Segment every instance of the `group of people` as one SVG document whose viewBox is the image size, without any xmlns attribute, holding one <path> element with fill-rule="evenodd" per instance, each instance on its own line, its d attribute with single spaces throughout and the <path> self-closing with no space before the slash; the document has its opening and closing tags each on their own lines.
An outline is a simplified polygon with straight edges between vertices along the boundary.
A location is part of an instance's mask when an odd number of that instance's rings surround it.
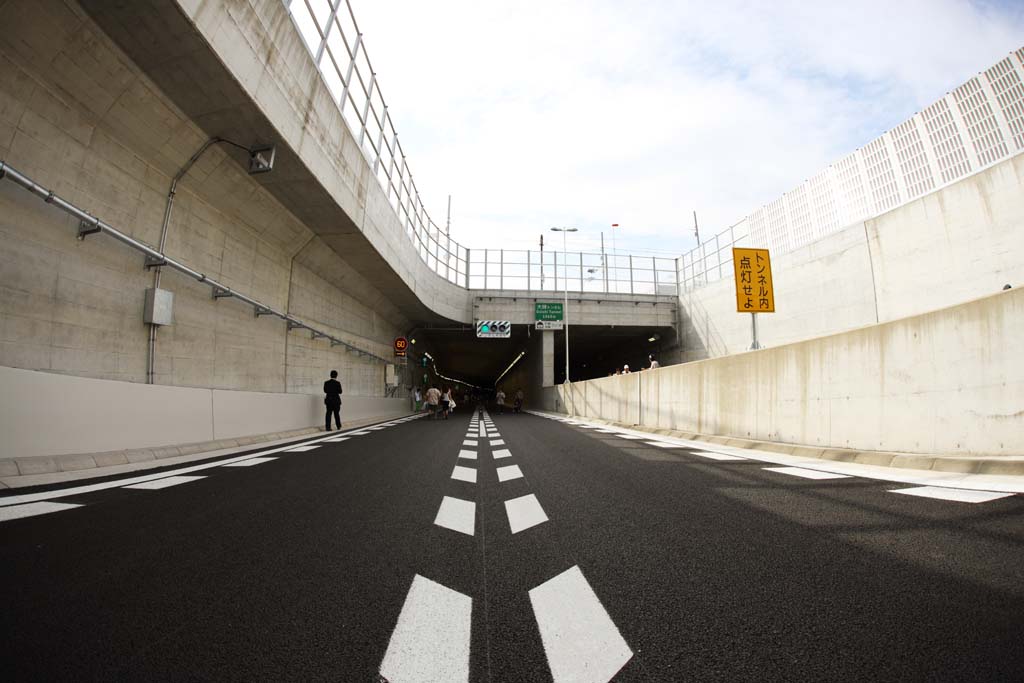
<svg viewBox="0 0 1024 683">
<path fill-rule="evenodd" d="M 413 397 L 416 411 L 424 407 L 429 411 L 431 419 L 447 419 L 456 406 L 453 392 L 451 387 L 438 388 L 436 385 L 432 384 L 423 391 L 418 387 L 414 389 Z"/>
<path fill-rule="evenodd" d="M 513 399 L 513 406 L 512 404 L 513 413 L 520 413 L 522 409 L 525 398 L 525 394 L 521 388 L 516 390 Z M 504 391 L 499 387 L 496 393 L 495 398 L 499 414 L 503 414 L 506 403 L 507 397 Z"/>
<path fill-rule="evenodd" d="M 613 376 L 627 374 L 631 374 L 630 365 L 626 364 L 614 371 L 610 371 L 608 376 Z M 649 365 L 647 369 L 656 369 L 660 367 L 660 363 L 658 362 L 653 354 L 649 354 L 648 359 Z M 641 371 L 646 368 L 640 368 Z"/>
</svg>

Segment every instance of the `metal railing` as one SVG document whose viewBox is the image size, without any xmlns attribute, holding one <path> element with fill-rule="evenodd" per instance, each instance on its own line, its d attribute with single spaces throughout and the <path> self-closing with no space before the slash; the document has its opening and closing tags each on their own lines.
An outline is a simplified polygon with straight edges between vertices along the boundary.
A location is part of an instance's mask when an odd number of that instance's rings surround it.
<svg viewBox="0 0 1024 683">
<path fill-rule="evenodd" d="M 570 291 L 636 294 L 676 294 L 677 288 L 675 259 L 571 252 L 564 258 L 560 251 L 471 250 L 454 241 L 430 218 L 420 196 L 366 50 L 365 42 L 348 0 L 283 0 L 337 106 L 413 245 L 428 268 L 450 282 L 469 289 L 502 289 L 562 291 L 567 278 Z"/>
<path fill-rule="evenodd" d="M 746 218 L 715 235 L 676 260 L 679 269 L 677 275 L 680 291 L 688 291 L 701 286 L 733 275 L 732 266 L 732 248 L 749 244 L 750 238 Z"/>
</svg>

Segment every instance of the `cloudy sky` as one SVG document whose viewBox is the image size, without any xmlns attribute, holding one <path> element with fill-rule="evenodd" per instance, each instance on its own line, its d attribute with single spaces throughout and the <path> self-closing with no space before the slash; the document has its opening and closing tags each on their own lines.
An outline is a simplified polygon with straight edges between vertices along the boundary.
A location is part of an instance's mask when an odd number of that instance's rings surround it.
<svg viewBox="0 0 1024 683">
<path fill-rule="evenodd" d="M 616 239 L 619 252 L 678 254 L 694 246 L 691 211 L 697 210 L 703 238 L 719 231 L 896 124 L 1024 44 L 1024 2 L 967 2 L 950 0 L 695 2 L 683 0 L 351 0 L 373 66 L 426 206 L 436 222 L 444 224 L 448 194 L 453 196 L 452 236 L 470 248 L 532 248 L 551 225 L 579 227 L 570 248 L 596 249 L 600 232 L 619 222 Z"/>
</svg>

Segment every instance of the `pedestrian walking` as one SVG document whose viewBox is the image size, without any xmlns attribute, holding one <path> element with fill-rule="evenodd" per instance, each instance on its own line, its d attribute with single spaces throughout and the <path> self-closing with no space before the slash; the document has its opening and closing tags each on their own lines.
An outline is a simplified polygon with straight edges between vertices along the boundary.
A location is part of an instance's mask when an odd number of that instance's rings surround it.
<svg viewBox="0 0 1024 683">
<path fill-rule="evenodd" d="M 451 391 L 450 387 L 445 387 L 440 400 L 440 414 L 446 421 L 448 418 L 451 401 Z"/>
<path fill-rule="evenodd" d="M 331 416 L 333 415 L 337 429 L 341 430 L 340 409 L 342 404 L 341 397 L 343 390 L 341 383 L 336 379 L 338 374 L 335 369 L 330 372 L 330 379 L 325 382 L 323 388 L 325 395 L 324 403 L 326 408 L 325 427 L 325 431 L 331 431 Z"/>
<path fill-rule="evenodd" d="M 414 388 L 414 410 L 417 412 L 421 411 L 423 398 L 422 393 L 419 387 Z"/>
<path fill-rule="evenodd" d="M 433 420 L 437 419 L 437 416 L 440 402 L 441 394 L 440 390 L 435 386 L 431 385 L 429 389 L 426 392 L 426 399 L 431 418 Z"/>
<path fill-rule="evenodd" d="M 521 413 L 522 408 L 524 401 L 524 392 L 520 387 L 516 392 L 514 398 L 513 413 Z"/>
<path fill-rule="evenodd" d="M 498 408 L 499 414 L 503 414 L 503 410 L 504 408 L 506 395 L 503 390 L 499 388 L 496 394 L 496 401 Z"/>
<path fill-rule="evenodd" d="M 649 364 L 649 369 L 656 369 L 660 367 L 660 363 L 656 359 L 653 354 L 649 354 L 649 357 L 648 357 L 650 365 Z"/>
</svg>

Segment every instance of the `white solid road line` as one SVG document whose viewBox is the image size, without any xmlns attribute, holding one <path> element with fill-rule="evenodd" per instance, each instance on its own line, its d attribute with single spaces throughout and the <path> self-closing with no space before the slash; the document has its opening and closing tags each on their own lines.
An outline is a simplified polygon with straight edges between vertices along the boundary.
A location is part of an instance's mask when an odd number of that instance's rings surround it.
<svg viewBox="0 0 1024 683">
<path fill-rule="evenodd" d="M 462 445 L 467 446 L 474 447 L 474 448 L 478 446 L 478 441 L 476 440 L 472 440 L 468 439 L 463 441 Z"/>
<path fill-rule="evenodd" d="M 348 436 L 358 436 L 367 435 L 371 433 L 370 431 L 362 430 L 358 431 L 350 432 L 349 431 Z"/>
<path fill-rule="evenodd" d="M 769 467 L 761 469 L 769 471 L 810 479 L 819 480 L 849 478 L 848 475 L 838 474 L 796 467 Z"/>
<path fill-rule="evenodd" d="M 511 452 L 507 449 L 501 449 L 493 451 L 492 455 L 494 459 L 500 459 L 504 458 L 511 457 Z"/>
<path fill-rule="evenodd" d="M 452 479 L 463 481 L 476 484 L 477 480 L 477 473 L 476 469 L 459 466 L 455 466 L 451 476 Z"/>
<path fill-rule="evenodd" d="M 472 459 L 473 460 L 477 459 L 477 451 L 466 450 L 464 449 L 459 451 L 458 458 Z"/>
<path fill-rule="evenodd" d="M 521 497 L 512 499 L 505 502 L 506 513 L 509 521 L 511 532 L 515 534 L 547 521 L 548 519 L 535 495 L 529 494 Z"/>
<path fill-rule="evenodd" d="M 634 655 L 582 573 L 578 566 L 573 567 L 528 592 L 542 640 L 552 677 L 555 683 L 608 683 Z"/>
<path fill-rule="evenodd" d="M 686 448 L 684 446 L 677 444 L 665 442 L 653 441 L 645 441 L 644 443 L 647 445 L 663 448 L 669 449 L 670 448 Z"/>
<path fill-rule="evenodd" d="M 445 496 L 433 524 L 472 536 L 475 528 L 475 502 Z"/>
<path fill-rule="evenodd" d="M 304 452 L 312 450 L 319 448 L 319 445 L 311 445 L 309 446 L 300 446 L 292 448 L 287 449 L 288 452 Z"/>
<path fill-rule="evenodd" d="M 930 486 L 891 490 L 889 491 L 893 493 L 967 503 L 982 503 L 1014 495 L 1015 494 L 959 489 L 953 489 Z"/>
<path fill-rule="evenodd" d="M 409 590 L 380 668 L 381 679 L 393 683 L 462 683 L 469 681 L 469 668 L 472 598 L 416 574 Z"/>
<path fill-rule="evenodd" d="M 205 476 L 174 476 L 122 487 L 128 489 L 151 490 L 157 490 L 206 478 Z"/>
<path fill-rule="evenodd" d="M 257 457 L 246 460 L 232 463 L 228 463 L 225 467 L 248 467 L 279 459 L 275 457 Z"/>
<path fill-rule="evenodd" d="M 641 440 L 647 437 L 644 437 L 616 432 L 614 433 L 620 438 L 632 440 Z"/>
<path fill-rule="evenodd" d="M 512 465 L 510 466 L 500 467 L 496 469 L 499 482 L 503 482 L 524 477 L 518 465 Z"/>
<path fill-rule="evenodd" d="M 79 504 L 44 502 L 34 502 L 0 508 L 0 522 L 56 512 L 81 507 Z"/>
<path fill-rule="evenodd" d="M 691 454 L 700 456 L 705 458 L 722 461 L 734 460 L 741 461 L 746 459 L 739 456 L 718 453 L 706 451 L 695 451 Z"/>
<path fill-rule="evenodd" d="M 326 438 L 325 443 L 337 443 L 349 440 L 350 437 L 344 436 L 346 437 L 339 437 L 327 439 Z"/>
<path fill-rule="evenodd" d="M 479 428 L 478 433 L 480 438 L 486 437 L 486 433 L 485 428 L 481 425 Z"/>
<path fill-rule="evenodd" d="M 501 439 L 493 439 L 495 440 L 490 440 L 490 446 L 492 447 L 505 445 L 505 441 Z"/>
</svg>

